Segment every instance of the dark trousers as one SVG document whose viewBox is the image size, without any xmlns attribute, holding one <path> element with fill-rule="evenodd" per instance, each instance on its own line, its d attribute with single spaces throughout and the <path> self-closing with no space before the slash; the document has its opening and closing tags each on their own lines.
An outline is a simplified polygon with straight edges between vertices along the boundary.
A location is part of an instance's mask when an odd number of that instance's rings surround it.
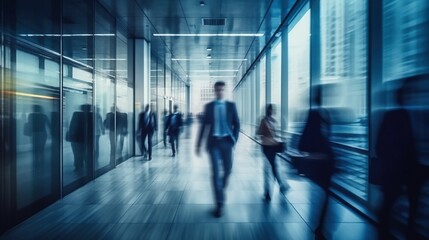
<svg viewBox="0 0 429 240">
<path fill-rule="evenodd" d="M 172 154 L 175 155 L 179 148 L 179 134 L 170 134 L 169 137 L 170 145 L 171 143 Z"/>
<path fill-rule="evenodd" d="M 264 175 L 264 189 L 266 194 L 270 194 L 272 190 L 272 186 L 271 181 L 272 183 L 272 177 L 270 175 L 271 172 L 274 178 L 274 181 L 277 181 L 280 187 L 280 190 L 283 191 L 286 189 L 286 185 L 288 185 L 283 180 L 279 174 L 277 168 L 275 161 L 277 152 L 276 153 L 275 146 L 267 145 L 263 145 L 262 148 L 263 152 L 267 159 L 268 161 L 269 165 L 266 170 L 265 168 Z"/>
<path fill-rule="evenodd" d="M 231 138 L 225 137 L 227 138 L 221 138 L 219 139 L 215 138 L 211 141 L 211 145 L 209 148 L 209 152 L 211 160 L 212 166 L 212 177 L 213 185 L 217 207 L 222 207 L 225 199 L 224 195 L 224 191 L 227 185 L 229 176 L 231 172 L 232 166 L 232 152 L 233 144 Z M 221 168 L 223 168 L 223 175 L 221 176 L 220 172 Z"/>
<path fill-rule="evenodd" d="M 145 155 L 147 153 L 149 158 L 151 158 L 152 154 L 152 140 L 153 132 L 142 132 L 141 137 L 141 149 L 143 150 L 142 154 Z M 147 137 L 148 141 L 148 147 L 146 148 L 145 142 Z"/>
</svg>

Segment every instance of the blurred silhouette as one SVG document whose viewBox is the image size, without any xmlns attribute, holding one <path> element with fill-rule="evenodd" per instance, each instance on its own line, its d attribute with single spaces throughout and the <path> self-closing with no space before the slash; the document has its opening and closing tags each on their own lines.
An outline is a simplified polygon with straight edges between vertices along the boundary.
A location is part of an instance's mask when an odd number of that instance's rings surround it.
<svg viewBox="0 0 429 240">
<path fill-rule="evenodd" d="M 99 155 L 99 142 L 101 135 L 104 135 L 105 131 L 102 118 L 100 114 L 100 110 L 97 106 L 96 110 L 95 119 L 95 144 L 94 148 L 95 154 L 95 160 L 98 161 Z"/>
<path fill-rule="evenodd" d="M 164 110 L 163 115 L 163 124 L 164 128 L 163 133 L 163 141 L 164 147 L 167 147 L 167 122 L 169 115 L 167 110 Z"/>
<path fill-rule="evenodd" d="M 210 155 L 212 166 L 212 177 L 216 200 L 216 208 L 214 212 L 214 217 L 221 217 L 222 213 L 222 209 L 224 202 L 224 193 L 232 167 L 232 150 L 238 139 L 240 128 L 240 123 L 235 103 L 224 100 L 225 83 L 220 81 L 215 83 L 214 87 L 216 98 L 217 99 L 205 105 L 205 107 L 197 143 L 196 153 L 200 156 L 200 151 L 203 138 L 207 138 L 207 150 Z M 221 176 L 221 168 L 223 165 L 223 176 Z"/>
<path fill-rule="evenodd" d="M 271 199 L 272 186 L 271 181 L 272 177 L 270 173 L 271 171 L 274 178 L 279 183 L 281 193 L 285 194 L 288 189 L 290 188 L 289 184 L 280 177 L 277 169 L 275 160 L 277 155 L 278 149 L 279 144 L 283 144 L 279 138 L 277 122 L 273 116 L 275 115 L 275 109 L 273 104 L 268 104 L 266 107 L 266 111 L 265 115 L 261 121 L 257 133 L 261 139 L 262 146 L 262 150 L 269 163 L 265 162 L 266 168 L 264 172 L 264 196 L 266 201 L 270 201 Z"/>
<path fill-rule="evenodd" d="M 188 113 L 186 120 L 186 137 L 189 138 L 191 134 L 191 129 L 193 121 L 193 118 L 192 113 Z"/>
<path fill-rule="evenodd" d="M 117 109 L 113 106 L 111 108 L 111 112 L 107 113 L 104 122 L 104 126 L 106 130 L 107 128 L 109 132 L 110 148 L 110 164 L 114 164 L 115 160 L 116 143 L 117 135 L 115 131 L 115 127 L 117 126 L 116 120 L 115 113 Z"/>
<path fill-rule="evenodd" d="M 123 150 L 124 142 L 125 137 L 128 135 L 128 115 L 117 110 L 116 115 L 117 137 L 118 145 L 117 152 L 116 156 L 117 156 L 120 158 L 122 158 L 122 154 Z"/>
<path fill-rule="evenodd" d="M 157 120 L 156 115 L 152 110 L 151 112 L 151 108 L 148 103 L 145 108 L 144 112 L 140 113 L 139 116 L 138 124 L 137 135 L 140 135 L 141 140 L 140 143 L 142 151 L 143 156 L 149 160 L 153 159 L 152 158 L 152 137 L 155 131 L 157 131 Z M 146 148 L 145 142 L 147 137 L 148 141 L 148 147 Z"/>
<path fill-rule="evenodd" d="M 28 117 L 28 122 L 24 126 L 24 135 L 31 137 L 32 146 L 33 162 L 35 169 L 39 169 L 43 164 L 45 160 L 45 147 L 47 140 L 47 129 L 51 129 L 50 127 L 50 123 L 47 116 L 43 112 L 43 108 L 39 105 L 33 105 L 33 112 Z"/>
<path fill-rule="evenodd" d="M 334 167 L 334 156 L 329 139 L 331 126 L 329 114 L 326 110 L 321 107 L 322 93 L 321 85 L 313 87 L 314 93 L 312 100 L 313 106 L 309 111 L 307 120 L 298 146 L 298 150 L 308 153 L 308 156 L 300 159 L 300 163 L 303 173 L 310 179 L 320 186 L 324 192 L 324 198 L 321 202 L 322 206 L 318 224 L 315 230 L 316 239 L 324 239 L 322 229 L 328 205 L 328 190 Z"/>
<path fill-rule="evenodd" d="M 79 171 L 83 170 L 85 165 L 87 173 L 92 173 L 92 164 L 93 138 L 93 114 L 91 111 L 92 106 L 88 104 L 83 104 L 85 105 L 81 105 L 81 111 L 74 112 L 71 120 L 69 129 L 66 135 L 66 140 L 71 142 L 72 149 L 74 156 L 74 163 L 75 171 Z"/>
<path fill-rule="evenodd" d="M 381 123 L 375 146 L 377 158 L 374 160 L 379 161 L 379 171 L 384 200 L 380 211 L 379 220 L 379 239 L 392 239 L 393 236 L 389 235 L 389 229 L 391 217 L 391 212 L 396 201 L 399 197 L 403 186 L 407 187 L 407 196 L 409 201 L 408 224 L 407 239 L 417 239 L 417 235 L 415 231 L 415 224 L 419 190 L 419 185 L 417 180 L 418 172 L 418 161 L 415 138 L 413 134 L 411 119 L 410 114 L 404 103 L 405 94 L 407 89 L 407 82 L 411 79 L 406 79 L 403 85 L 395 91 L 395 106 L 384 113 Z"/>
<path fill-rule="evenodd" d="M 176 153 L 179 149 L 179 135 L 181 131 L 183 124 L 182 114 L 178 111 L 178 105 L 174 105 L 173 109 L 173 113 L 169 115 L 166 123 L 166 127 L 169 138 L 169 141 L 171 145 L 172 153 L 172 157 L 174 157 Z"/>
</svg>

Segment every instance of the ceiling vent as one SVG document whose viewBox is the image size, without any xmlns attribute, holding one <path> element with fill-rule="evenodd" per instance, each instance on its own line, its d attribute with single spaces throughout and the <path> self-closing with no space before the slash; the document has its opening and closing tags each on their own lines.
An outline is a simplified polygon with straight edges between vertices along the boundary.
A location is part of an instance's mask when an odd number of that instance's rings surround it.
<svg viewBox="0 0 429 240">
<path fill-rule="evenodd" d="M 205 26 L 224 26 L 226 22 L 226 18 L 202 18 L 202 25 Z"/>
</svg>

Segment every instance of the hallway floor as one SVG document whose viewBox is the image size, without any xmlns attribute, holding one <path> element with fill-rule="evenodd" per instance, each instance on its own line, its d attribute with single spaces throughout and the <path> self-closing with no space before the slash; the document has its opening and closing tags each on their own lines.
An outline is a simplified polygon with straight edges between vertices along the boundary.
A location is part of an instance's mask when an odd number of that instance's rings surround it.
<svg viewBox="0 0 429 240">
<path fill-rule="evenodd" d="M 154 149 L 153 159 L 149 161 L 136 157 L 124 162 L 111 171 L 91 182 L 35 215 L 2 236 L 1 239 L 205 239 L 315 239 L 312 230 L 315 226 L 320 202 L 321 192 L 318 187 L 304 178 L 293 174 L 286 162 L 278 159 L 281 175 L 286 176 L 291 187 L 286 196 L 280 195 L 276 185 L 271 203 L 264 203 L 263 198 L 263 159 L 259 146 L 242 134 L 235 151 L 233 170 L 226 194 L 226 203 L 222 218 L 213 218 L 212 213 L 214 200 L 211 185 L 209 160 L 205 153 L 200 158 L 194 155 L 195 140 L 181 138 L 181 150 L 175 158 L 170 157 L 172 151 L 161 144 Z M 375 227 L 331 197 L 324 230 L 328 239 L 376 239 Z"/>
</svg>

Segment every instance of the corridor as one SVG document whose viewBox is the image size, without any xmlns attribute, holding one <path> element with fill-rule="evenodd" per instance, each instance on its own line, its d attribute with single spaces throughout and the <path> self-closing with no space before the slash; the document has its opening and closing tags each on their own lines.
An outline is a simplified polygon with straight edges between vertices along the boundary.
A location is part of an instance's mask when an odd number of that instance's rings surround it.
<svg viewBox="0 0 429 240">
<path fill-rule="evenodd" d="M 314 227 L 321 191 L 312 183 L 296 174 L 285 161 L 278 159 L 281 175 L 287 178 L 291 187 L 285 196 L 280 195 L 277 185 L 271 203 L 264 203 L 263 198 L 263 159 L 259 146 L 242 133 L 235 149 L 233 171 L 227 191 L 225 211 L 221 218 L 213 218 L 212 213 L 214 205 L 210 176 L 210 167 L 208 157 L 205 153 L 200 158 L 194 155 L 195 137 L 181 139 L 180 153 L 174 158 L 170 157 L 170 149 L 158 144 L 154 150 L 152 161 L 145 161 L 140 157 L 135 157 L 119 165 L 113 170 L 89 183 L 43 210 L 3 235 L 0 239 L 180 239 L 314 239 L 312 231 Z M 328 213 L 324 230 L 328 239 L 376 239 L 376 231 L 372 225 L 331 197 Z"/>
</svg>

